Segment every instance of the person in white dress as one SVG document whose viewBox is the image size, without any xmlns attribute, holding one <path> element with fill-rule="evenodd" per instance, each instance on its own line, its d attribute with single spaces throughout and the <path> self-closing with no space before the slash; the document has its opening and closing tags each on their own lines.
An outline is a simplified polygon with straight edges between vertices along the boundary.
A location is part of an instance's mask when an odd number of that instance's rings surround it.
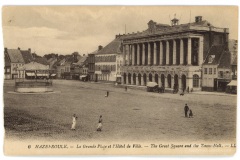
<svg viewBox="0 0 240 160">
<path fill-rule="evenodd" d="M 76 129 L 77 118 L 79 117 L 76 117 L 75 113 L 72 118 L 72 124 L 71 129 L 74 130 Z"/>
</svg>

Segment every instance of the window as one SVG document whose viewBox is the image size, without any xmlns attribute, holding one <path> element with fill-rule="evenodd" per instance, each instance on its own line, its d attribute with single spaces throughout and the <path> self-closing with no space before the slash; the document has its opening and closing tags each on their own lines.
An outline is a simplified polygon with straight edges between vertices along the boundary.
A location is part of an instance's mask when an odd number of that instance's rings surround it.
<svg viewBox="0 0 240 160">
<path fill-rule="evenodd" d="M 193 87 L 198 88 L 199 86 L 199 76 L 195 74 L 194 76 L 193 74 Z"/>
<path fill-rule="evenodd" d="M 219 78 L 223 78 L 223 71 L 219 71 Z"/>
<path fill-rule="evenodd" d="M 204 68 L 204 74 L 207 74 L 207 68 Z"/>
<path fill-rule="evenodd" d="M 10 72 L 10 68 L 7 68 L 7 72 Z"/>
<path fill-rule="evenodd" d="M 214 74 L 216 74 L 216 68 L 214 68 Z"/>
<path fill-rule="evenodd" d="M 212 68 L 209 68 L 209 74 L 212 74 Z"/>
</svg>

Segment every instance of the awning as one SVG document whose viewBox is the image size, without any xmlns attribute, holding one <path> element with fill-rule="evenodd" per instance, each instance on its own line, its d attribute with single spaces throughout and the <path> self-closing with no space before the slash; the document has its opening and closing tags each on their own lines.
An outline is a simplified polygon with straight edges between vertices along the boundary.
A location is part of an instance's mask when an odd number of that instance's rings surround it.
<svg viewBox="0 0 240 160">
<path fill-rule="evenodd" d="M 233 80 L 226 86 L 237 86 L 237 80 Z"/>
<path fill-rule="evenodd" d="M 51 74 L 51 76 L 56 76 L 56 74 Z"/>
<path fill-rule="evenodd" d="M 37 73 L 37 76 L 48 76 L 48 74 Z"/>
<path fill-rule="evenodd" d="M 147 87 L 154 87 L 158 85 L 156 82 L 147 82 Z"/>
<path fill-rule="evenodd" d="M 121 79 L 121 75 L 115 75 L 115 77 L 120 77 Z"/>
<path fill-rule="evenodd" d="M 88 76 L 86 75 L 81 75 L 80 78 L 84 78 Z"/>
<path fill-rule="evenodd" d="M 29 76 L 35 76 L 35 73 L 28 72 L 30 73 L 26 72 L 26 75 Z"/>
</svg>

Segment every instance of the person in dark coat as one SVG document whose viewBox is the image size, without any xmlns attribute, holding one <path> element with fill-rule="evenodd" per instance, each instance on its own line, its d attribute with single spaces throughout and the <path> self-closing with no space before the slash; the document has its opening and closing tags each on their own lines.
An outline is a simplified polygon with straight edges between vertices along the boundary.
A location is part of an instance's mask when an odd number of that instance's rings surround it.
<svg viewBox="0 0 240 160">
<path fill-rule="evenodd" d="M 187 104 L 185 104 L 184 110 L 185 114 L 185 117 L 188 117 L 188 112 L 189 108 Z"/>
<path fill-rule="evenodd" d="M 102 116 L 101 114 L 98 122 L 97 131 L 102 131 Z"/>
</svg>

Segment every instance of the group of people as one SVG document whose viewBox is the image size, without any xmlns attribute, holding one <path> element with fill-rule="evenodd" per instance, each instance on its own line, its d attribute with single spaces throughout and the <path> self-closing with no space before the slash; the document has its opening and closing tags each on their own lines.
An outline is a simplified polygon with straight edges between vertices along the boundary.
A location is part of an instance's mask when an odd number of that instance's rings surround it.
<svg viewBox="0 0 240 160">
<path fill-rule="evenodd" d="M 78 117 L 77 117 L 75 113 L 72 118 L 72 123 L 71 130 L 76 130 L 76 126 Z M 102 115 L 100 115 L 98 122 L 97 131 L 102 131 L 102 123 L 103 119 L 102 121 Z"/>
<path fill-rule="evenodd" d="M 187 104 L 185 104 L 184 110 L 185 114 L 185 118 L 186 117 L 192 118 L 193 117 L 193 113 L 191 109 L 190 110 Z M 189 110 L 189 115 L 188 113 Z"/>
</svg>

